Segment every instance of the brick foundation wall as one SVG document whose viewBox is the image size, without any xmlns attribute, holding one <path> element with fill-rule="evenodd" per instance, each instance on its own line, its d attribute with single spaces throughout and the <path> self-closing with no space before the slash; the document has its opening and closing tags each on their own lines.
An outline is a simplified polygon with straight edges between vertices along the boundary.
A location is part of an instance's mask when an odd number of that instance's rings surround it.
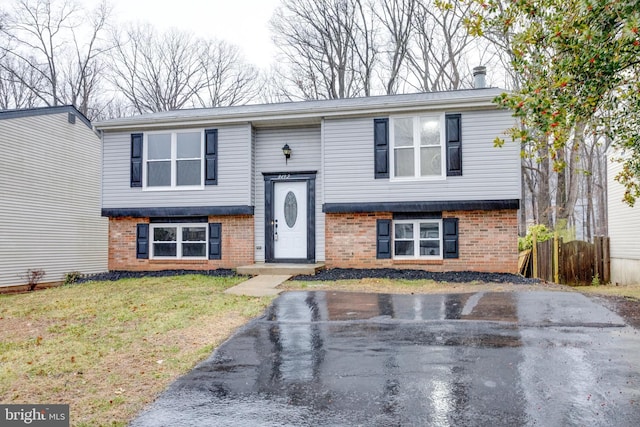
<svg viewBox="0 0 640 427">
<path fill-rule="evenodd" d="M 518 258 L 517 243 L 517 210 L 497 210 L 495 211 L 455 211 L 443 212 L 443 218 L 459 218 L 459 258 L 438 260 L 408 260 L 376 259 L 376 220 L 381 219 L 392 219 L 393 215 L 389 213 L 326 214 L 326 264 L 328 268 L 396 268 L 419 269 L 434 271 L 472 271 L 516 273 Z"/>
<path fill-rule="evenodd" d="M 392 219 L 392 213 L 349 213 L 345 214 L 327 213 L 325 217 L 325 263 L 328 268 L 377 268 L 392 267 L 392 260 L 376 259 L 376 220 L 381 219 Z"/>
<path fill-rule="evenodd" d="M 208 221 L 222 224 L 222 260 L 168 260 L 136 259 L 136 225 L 142 223 L 149 223 L 149 218 L 138 218 L 126 217 L 109 219 L 109 257 L 108 266 L 109 270 L 140 271 L 148 271 L 182 269 L 191 270 L 211 270 L 221 268 L 233 268 L 241 265 L 252 264 L 254 260 L 254 218 L 250 215 L 243 215 L 239 216 L 209 216 Z"/>
</svg>

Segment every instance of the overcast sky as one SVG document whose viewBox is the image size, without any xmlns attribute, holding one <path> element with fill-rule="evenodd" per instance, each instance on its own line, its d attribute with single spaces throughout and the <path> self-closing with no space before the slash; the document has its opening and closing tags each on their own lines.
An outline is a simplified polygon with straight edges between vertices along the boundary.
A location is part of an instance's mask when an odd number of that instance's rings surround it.
<svg viewBox="0 0 640 427">
<path fill-rule="evenodd" d="M 108 0 L 114 7 L 114 21 L 148 22 L 160 30 L 172 27 L 190 31 L 201 37 L 223 39 L 240 47 L 247 61 L 263 68 L 268 68 L 272 62 L 275 51 L 267 24 L 280 0 Z M 93 6 L 100 0 L 74 0 L 81 4 Z M 15 2 L 12 0 L 0 0 L 0 6 L 6 6 Z"/>
<path fill-rule="evenodd" d="M 239 46 L 248 61 L 260 67 L 267 68 L 273 60 L 274 49 L 267 24 L 280 0 L 109 0 L 115 7 L 114 13 L 116 20 L 149 22 L 160 30 L 173 27 L 194 32 L 199 36 L 223 39 Z M 81 0 L 92 4 L 94 0 Z"/>
<path fill-rule="evenodd" d="M 174 27 L 185 30 L 192 31 L 198 35 L 209 38 L 215 37 L 226 40 L 240 47 L 248 61 L 260 67 L 267 68 L 272 61 L 274 51 L 268 24 L 280 0 L 121 0 L 110 0 L 115 7 L 114 13 L 118 21 L 136 21 L 149 22 L 159 29 Z"/>
</svg>

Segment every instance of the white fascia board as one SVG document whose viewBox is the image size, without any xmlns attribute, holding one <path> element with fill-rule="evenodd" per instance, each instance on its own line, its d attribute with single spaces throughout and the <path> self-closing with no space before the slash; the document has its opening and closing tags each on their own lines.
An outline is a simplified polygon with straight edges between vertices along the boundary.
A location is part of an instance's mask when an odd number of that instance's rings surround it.
<svg viewBox="0 0 640 427">
<path fill-rule="evenodd" d="M 213 115 L 207 114 L 203 111 L 203 115 L 195 115 L 191 117 L 179 114 L 172 117 L 157 117 L 118 119 L 96 124 L 96 128 L 100 130 L 114 130 L 160 128 L 191 126 L 203 126 L 246 123 L 254 123 L 267 124 L 271 122 L 303 121 L 320 123 L 321 118 L 337 118 L 367 116 L 379 114 L 392 114 L 419 111 L 443 110 L 456 111 L 474 109 L 498 109 L 496 105 L 492 103 L 494 96 L 485 96 L 460 99 L 432 99 L 420 102 L 413 101 L 383 103 L 376 105 L 337 106 L 330 108 L 313 108 L 303 109 L 294 107 L 284 110 L 269 111 L 269 103 L 264 106 L 265 111 L 256 111 Z"/>
</svg>

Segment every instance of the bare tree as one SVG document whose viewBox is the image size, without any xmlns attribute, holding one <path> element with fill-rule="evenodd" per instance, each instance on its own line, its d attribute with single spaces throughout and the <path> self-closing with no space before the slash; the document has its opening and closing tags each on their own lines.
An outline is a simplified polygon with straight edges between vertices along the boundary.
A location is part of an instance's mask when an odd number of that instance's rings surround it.
<svg viewBox="0 0 640 427">
<path fill-rule="evenodd" d="M 8 15 L 4 10 L 0 9 L 0 30 L 1 32 L 6 25 L 6 21 L 8 17 Z"/>
<path fill-rule="evenodd" d="M 9 109 L 32 108 L 37 106 L 39 100 L 36 94 L 39 89 L 41 76 L 23 62 L 18 62 L 7 56 L 0 58 L 0 109 L 4 110 Z M 23 78 L 17 79 L 14 74 L 19 74 Z M 6 70 L 12 70 L 11 72 Z"/>
<path fill-rule="evenodd" d="M 416 9 L 414 15 L 414 35 L 408 55 L 411 73 L 415 80 L 414 84 L 419 91 L 434 91 L 459 89 L 463 84 L 463 75 L 470 76 L 469 68 L 466 63 L 474 38 L 470 36 L 464 25 L 464 20 L 468 15 L 472 5 L 458 2 L 447 3 L 445 7 L 435 0 L 417 0 Z"/>
<path fill-rule="evenodd" d="M 173 30 L 159 36 L 150 25 L 128 27 L 125 31 L 114 36 L 110 71 L 112 82 L 120 93 L 128 99 L 138 113 L 172 110 L 183 107 L 205 86 L 199 75 L 200 69 L 199 47 L 190 34 Z"/>
<path fill-rule="evenodd" d="M 274 41 L 280 50 L 281 58 L 287 65 L 281 77 L 287 84 L 280 86 L 287 99 L 328 99 L 345 98 L 364 95 L 371 93 L 371 78 L 375 55 L 372 35 L 374 30 L 368 20 L 371 11 L 358 0 L 283 0 L 271 21 L 271 26 L 274 33 Z"/>
<path fill-rule="evenodd" d="M 575 224 L 575 207 L 578 199 L 579 181 L 579 172 L 578 153 L 580 148 L 585 142 L 584 134 L 586 126 L 586 122 L 578 122 L 573 131 L 573 140 L 563 149 L 558 150 L 557 159 L 567 165 L 560 170 L 556 171 L 557 180 L 556 199 L 556 213 L 557 223 Z"/>
<path fill-rule="evenodd" d="M 89 114 L 91 98 L 98 91 L 96 71 L 99 67 L 96 62 L 105 48 L 100 37 L 104 30 L 111 10 L 104 0 L 90 16 L 72 0 L 15 0 L 14 8 L 4 18 L 0 31 L 3 41 L 0 47 L 0 55 L 11 59 L 0 63 L 5 73 L 9 74 L 15 83 L 27 88 L 39 99 L 39 103 L 50 105 L 73 103 L 82 113 Z"/>
<path fill-rule="evenodd" d="M 137 113 L 132 107 L 128 100 L 127 100 L 118 94 L 113 94 L 114 96 L 107 101 L 100 104 L 100 109 L 94 112 L 94 120 L 105 120 L 115 118 L 129 117 Z"/>
<path fill-rule="evenodd" d="M 399 75 L 405 64 L 409 50 L 410 41 L 415 27 L 414 23 L 416 7 L 419 0 L 379 0 L 379 7 L 382 11 L 376 15 L 381 23 L 386 30 L 387 39 L 384 45 L 386 57 L 382 67 L 388 68 L 385 78 L 385 90 L 386 94 L 392 94 L 397 93 L 400 79 Z"/>
<path fill-rule="evenodd" d="M 139 113 L 173 110 L 185 107 L 232 105 L 247 102 L 257 96 L 257 73 L 253 67 L 244 64 L 237 48 L 224 42 L 208 42 L 195 38 L 192 34 L 174 29 L 160 35 L 149 25 L 142 26 L 131 26 L 123 32 L 114 34 L 111 56 L 110 78 L 119 93 L 127 99 L 135 111 Z"/>
<path fill-rule="evenodd" d="M 580 175 L 581 180 L 580 199 L 582 218 L 582 234 L 586 240 L 591 240 L 594 236 L 603 235 L 607 235 L 607 219 L 606 214 L 607 198 L 606 153 L 612 141 L 606 137 L 598 138 L 585 138 L 585 143 L 580 146 L 580 164 L 586 173 Z"/>
<path fill-rule="evenodd" d="M 521 223 L 520 232 L 523 236 L 526 232 L 526 224 L 530 220 L 537 224 L 543 224 L 552 227 L 554 219 L 552 205 L 552 193 L 553 189 L 552 170 L 548 147 L 542 143 L 539 148 L 524 145 L 521 147 L 522 151 L 522 160 L 521 164 L 522 178 L 524 182 L 523 189 L 521 211 L 524 210 L 530 214 L 520 218 Z"/>
<path fill-rule="evenodd" d="M 355 30 L 350 33 L 353 45 L 353 49 L 357 58 L 357 64 L 354 68 L 354 73 L 359 74 L 365 96 L 369 96 L 372 94 L 373 84 L 372 80 L 378 60 L 378 43 L 377 39 L 378 27 L 377 17 L 374 11 L 375 3 L 366 3 L 361 0 L 354 0 L 354 7 L 358 18 L 355 22 Z"/>
<path fill-rule="evenodd" d="M 64 74 L 66 84 L 62 87 L 66 98 L 82 112 L 89 117 L 95 117 L 100 108 L 97 98 L 103 93 L 104 88 L 100 86 L 102 76 L 105 69 L 104 54 L 109 47 L 102 39 L 111 13 L 111 9 L 104 0 L 86 18 L 92 31 L 87 36 L 75 26 L 70 29 L 73 43 L 74 61 L 68 64 Z"/>
<path fill-rule="evenodd" d="M 261 89 L 259 71 L 253 66 L 244 62 L 239 48 L 224 41 L 208 41 L 203 43 L 202 55 L 200 59 L 205 81 L 204 88 L 196 94 L 199 105 L 203 107 L 231 106 L 251 102 L 259 96 Z"/>
</svg>

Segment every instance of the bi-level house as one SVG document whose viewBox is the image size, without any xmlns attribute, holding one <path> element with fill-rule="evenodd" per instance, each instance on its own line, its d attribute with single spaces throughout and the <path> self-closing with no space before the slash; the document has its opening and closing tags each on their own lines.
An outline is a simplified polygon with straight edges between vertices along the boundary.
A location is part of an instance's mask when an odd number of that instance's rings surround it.
<svg viewBox="0 0 640 427">
<path fill-rule="evenodd" d="M 494 149 L 494 139 L 515 123 L 512 115 L 491 103 L 501 89 L 486 88 L 457 91 L 172 111 L 104 121 L 96 125 L 103 139 L 102 215 L 109 217 L 109 270 L 209 269 L 230 268 L 253 263 L 324 262 L 328 268 L 414 268 L 438 271 L 469 270 L 514 273 L 517 269 L 517 212 L 520 196 L 520 163 L 517 143 Z"/>
</svg>

